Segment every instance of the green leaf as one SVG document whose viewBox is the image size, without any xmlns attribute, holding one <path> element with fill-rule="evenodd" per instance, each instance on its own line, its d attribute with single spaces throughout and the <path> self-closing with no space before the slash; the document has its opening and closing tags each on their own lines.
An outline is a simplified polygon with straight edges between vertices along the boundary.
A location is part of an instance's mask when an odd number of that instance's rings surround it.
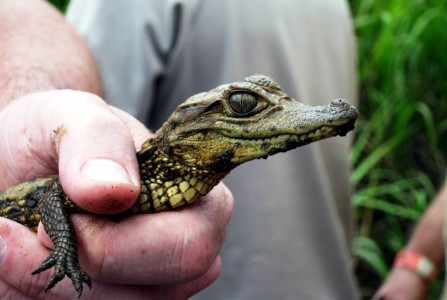
<svg viewBox="0 0 447 300">
<path fill-rule="evenodd" d="M 50 0 L 48 1 L 63 13 L 65 13 L 67 9 L 70 2 L 70 0 Z"/>
<path fill-rule="evenodd" d="M 361 260 L 365 262 L 373 268 L 382 279 L 385 279 L 388 269 L 383 256 L 376 242 L 369 238 L 363 237 L 356 237 L 353 244 L 353 251 L 354 255 L 361 259 Z"/>
</svg>

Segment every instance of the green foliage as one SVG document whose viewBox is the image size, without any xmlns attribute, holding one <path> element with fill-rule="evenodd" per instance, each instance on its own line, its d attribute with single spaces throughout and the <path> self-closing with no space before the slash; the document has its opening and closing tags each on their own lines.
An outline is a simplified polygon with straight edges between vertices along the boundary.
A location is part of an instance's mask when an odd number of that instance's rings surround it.
<svg viewBox="0 0 447 300">
<path fill-rule="evenodd" d="M 52 4 L 63 13 L 65 13 L 70 1 L 71 0 L 50 0 L 49 2 Z"/>
<path fill-rule="evenodd" d="M 358 39 L 358 48 L 360 87 L 360 110 L 362 118 L 357 127 L 357 135 L 351 153 L 354 169 L 351 178 L 356 187 L 353 203 L 356 217 L 357 232 L 353 250 L 356 260 L 356 272 L 364 299 L 369 299 L 384 279 L 395 255 L 405 244 L 413 226 L 429 205 L 444 177 L 446 165 L 444 160 L 447 147 L 447 56 L 444 49 L 447 44 L 447 3 L 439 0 L 417 0 L 413 1 L 395 0 L 350 0 Z M 434 282 L 430 296 L 439 295 L 439 282 Z"/>
</svg>

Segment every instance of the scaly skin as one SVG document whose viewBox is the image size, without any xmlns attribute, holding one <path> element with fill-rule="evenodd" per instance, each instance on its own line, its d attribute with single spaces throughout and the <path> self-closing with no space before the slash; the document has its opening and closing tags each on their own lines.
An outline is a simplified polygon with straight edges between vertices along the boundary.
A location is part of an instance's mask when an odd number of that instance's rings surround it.
<svg viewBox="0 0 447 300">
<path fill-rule="evenodd" d="M 162 127 L 156 132 L 154 137 L 146 141 L 137 155 L 140 167 L 141 183 L 141 192 L 138 200 L 131 209 L 114 217 L 121 218 L 131 214 L 152 213 L 175 208 L 191 203 L 207 193 L 236 166 L 248 161 L 287 151 L 303 145 L 338 135 L 344 135 L 354 128 L 354 124 L 358 114 L 355 108 L 342 99 L 335 100 L 329 105 L 312 107 L 303 104 L 291 98 L 270 78 L 262 75 L 254 75 L 241 82 L 223 85 L 207 92 L 195 95 L 179 106 Z M 81 296 L 84 282 L 91 287 L 90 278 L 79 266 L 76 239 L 68 214 L 74 212 L 85 212 L 74 204 L 64 193 L 57 176 L 53 176 L 34 180 L 17 185 L 0 194 L 0 216 L 19 222 L 33 229 L 42 221 L 45 229 L 54 243 L 54 247 L 48 257 L 32 274 L 36 274 L 54 266 L 55 270 L 46 287 L 47 291 L 66 276 L 70 277 L 77 292 Z"/>
</svg>

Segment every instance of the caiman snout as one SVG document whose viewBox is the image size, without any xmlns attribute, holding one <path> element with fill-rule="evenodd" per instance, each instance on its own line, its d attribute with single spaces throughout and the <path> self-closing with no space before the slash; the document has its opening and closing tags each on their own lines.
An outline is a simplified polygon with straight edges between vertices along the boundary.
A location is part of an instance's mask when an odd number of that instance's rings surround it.
<svg viewBox="0 0 447 300">
<path fill-rule="evenodd" d="M 355 120 L 357 119 L 359 114 L 358 113 L 357 109 L 346 100 L 347 99 L 337 98 L 339 99 L 334 99 L 330 104 L 331 110 L 333 109 L 337 111 L 338 111 L 338 113 L 344 115 L 342 116 L 350 120 Z"/>
</svg>

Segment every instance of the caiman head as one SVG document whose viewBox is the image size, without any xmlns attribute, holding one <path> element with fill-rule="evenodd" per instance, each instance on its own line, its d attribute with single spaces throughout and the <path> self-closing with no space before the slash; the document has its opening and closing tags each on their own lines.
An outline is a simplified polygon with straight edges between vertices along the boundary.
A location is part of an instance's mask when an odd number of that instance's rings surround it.
<svg viewBox="0 0 447 300">
<path fill-rule="evenodd" d="M 350 131 L 354 129 L 354 124 L 358 116 L 357 109 L 342 99 L 338 99 L 325 106 L 308 106 L 297 101 L 288 96 L 277 83 L 267 76 L 259 75 L 253 75 L 240 82 L 220 86 L 209 91 L 192 96 L 184 103 L 180 105 L 161 128 L 156 133 L 155 142 L 158 148 L 182 165 L 199 169 L 217 172 L 227 172 L 238 165 L 257 158 L 265 158 L 276 153 L 290 150 L 300 146 L 338 135 L 344 136 Z"/>
</svg>

